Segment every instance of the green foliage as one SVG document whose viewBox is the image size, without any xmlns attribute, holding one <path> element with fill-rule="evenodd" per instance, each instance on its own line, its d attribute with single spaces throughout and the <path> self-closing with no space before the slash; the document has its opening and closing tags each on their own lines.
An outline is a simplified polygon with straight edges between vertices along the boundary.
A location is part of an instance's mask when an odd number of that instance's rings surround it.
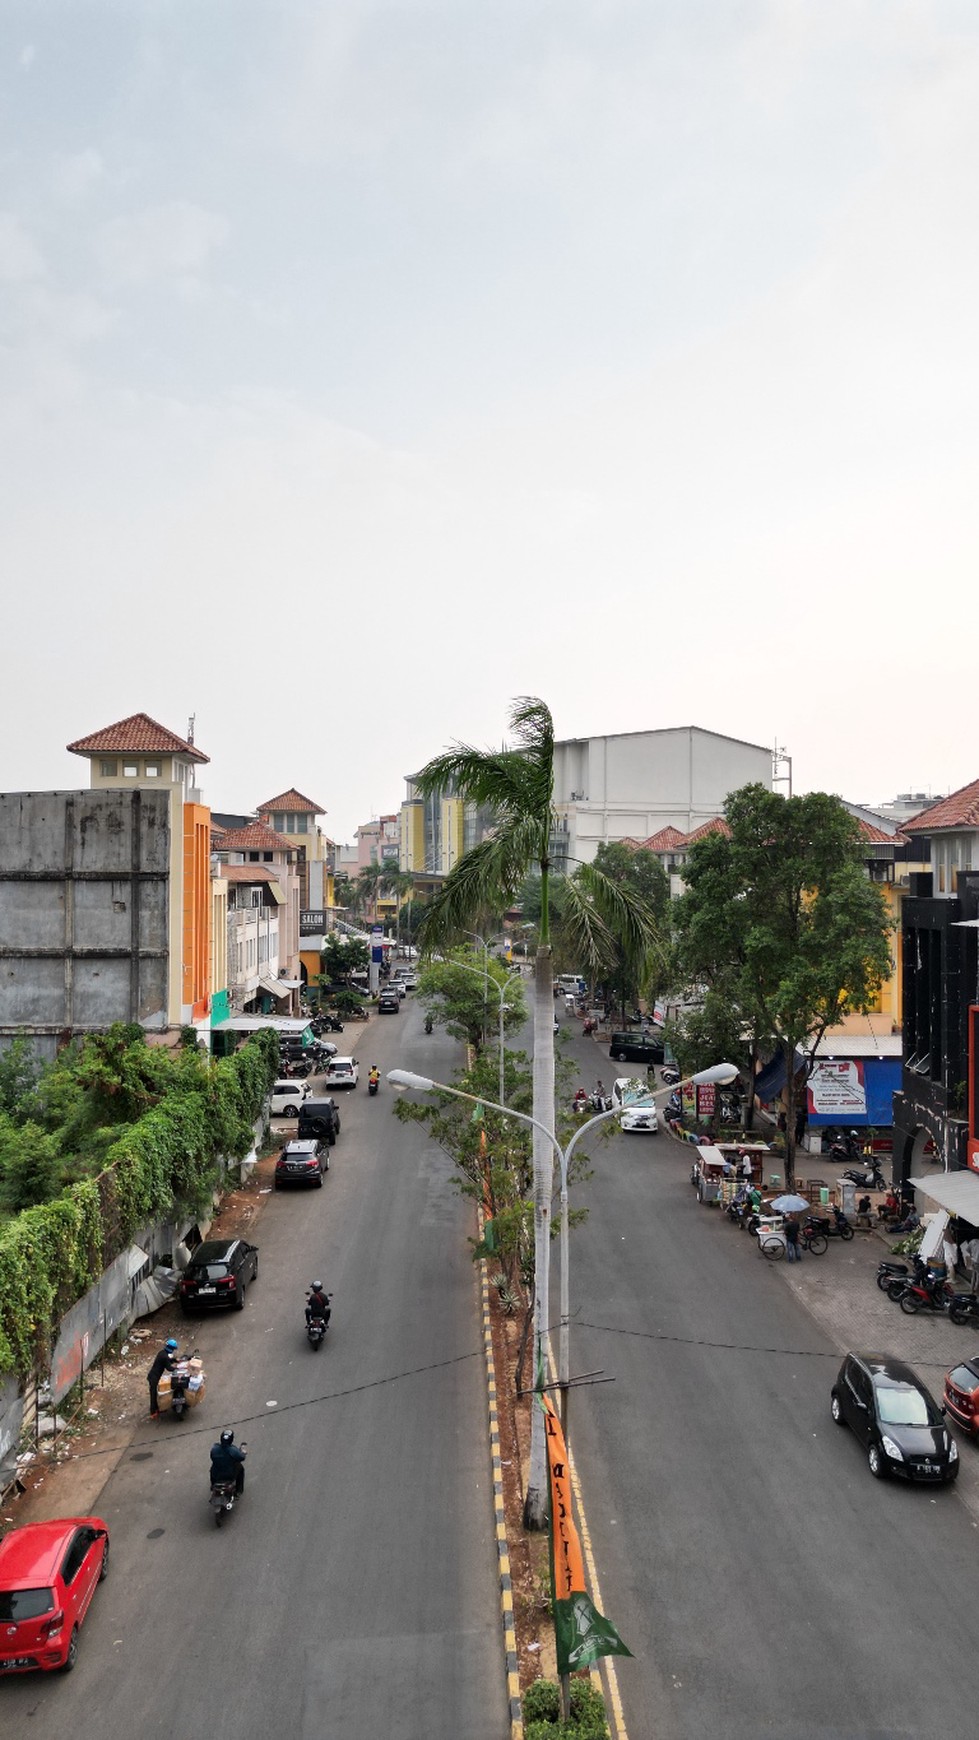
<svg viewBox="0 0 979 1740">
<path fill-rule="evenodd" d="M 351 987 L 345 987 L 332 994 L 329 1000 L 329 1005 L 341 1017 L 353 1015 L 366 1008 L 366 1001 L 363 995 Z"/>
<path fill-rule="evenodd" d="M 40 1073 L 40 1064 L 36 1056 L 32 1041 L 24 1035 L 16 1035 L 7 1046 L 0 1050 L 0 1112 L 15 1113 L 25 1098 L 34 1088 Z"/>
<path fill-rule="evenodd" d="M 556 1682 L 542 1679 L 533 1682 L 522 1696 L 525 1740 L 608 1740 L 609 1730 L 602 1696 L 587 1678 L 573 1676 L 570 1682 L 570 1721 L 561 1721 L 560 1687 Z"/>
<path fill-rule="evenodd" d="M 55 1322 L 94 1281 L 144 1224 L 172 1213 L 175 1208 L 191 1210 L 204 1205 L 214 1184 L 219 1154 L 240 1158 L 251 1143 L 251 1130 L 277 1072 L 278 1042 L 272 1029 L 257 1032 L 233 1058 L 214 1064 L 201 1054 L 183 1051 L 175 1059 L 156 1047 L 156 1057 L 142 1074 L 128 1054 L 139 1043 L 130 1033 L 113 1040 L 115 1051 L 97 1047 L 89 1088 L 115 1102 L 105 1067 L 107 1055 L 116 1055 L 125 1094 L 154 1077 L 162 1057 L 171 1086 L 149 1110 L 125 1128 L 115 1125 L 106 1168 L 98 1178 L 76 1181 L 54 1199 L 22 1211 L 0 1234 L 0 1373 L 43 1370 Z M 57 1138 L 28 1123 L 17 1128 L 6 1121 L 15 1136 L 55 1143 Z"/>
<path fill-rule="evenodd" d="M 368 966 L 370 955 L 369 945 L 360 937 L 351 937 L 339 932 L 331 932 L 325 939 L 320 955 L 320 974 L 323 982 L 346 982 L 353 971 L 362 971 Z"/>
<path fill-rule="evenodd" d="M 501 997 L 504 1005 L 504 1034 L 521 1026 L 528 1018 L 521 982 L 515 977 L 507 984 L 507 968 L 493 956 L 486 959 L 471 948 L 459 948 L 444 959 L 428 962 L 420 973 L 417 991 L 418 997 L 436 1022 L 444 1026 L 449 1034 L 479 1050 L 485 1036 L 498 1035 Z"/>
<path fill-rule="evenodd" d="M 31 1120 L 17 1126 L 7 1115 L 0 1114 L 0 1206 L 9 1213 L 16 1213 L 49 1200 L 56 1193 L 61 1177 L 61 1156 L 57 1139 Z"/>
</svg>

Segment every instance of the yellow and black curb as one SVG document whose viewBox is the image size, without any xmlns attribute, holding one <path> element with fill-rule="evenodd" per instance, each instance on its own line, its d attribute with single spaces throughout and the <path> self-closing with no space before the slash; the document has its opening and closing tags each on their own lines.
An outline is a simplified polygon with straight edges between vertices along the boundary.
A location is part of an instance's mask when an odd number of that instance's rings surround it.
<svg viewBox="0 0 979 1740">
<path fill-rule="evenodd" d="M 480 1265 L 481 1307 L 487 1378 L 495 1528 L 500 1585 L 511 1740 L 523 1740 L 523 1724 L 513 1603 L 511 1572 L 508 1545 L 502 1473 L 495 1365 L 493 1350 L 488 1278 L 485 1263 Z M 482 1218 L 480 1214 L 480 1232 L 482 1228 Z"/>
</svg>

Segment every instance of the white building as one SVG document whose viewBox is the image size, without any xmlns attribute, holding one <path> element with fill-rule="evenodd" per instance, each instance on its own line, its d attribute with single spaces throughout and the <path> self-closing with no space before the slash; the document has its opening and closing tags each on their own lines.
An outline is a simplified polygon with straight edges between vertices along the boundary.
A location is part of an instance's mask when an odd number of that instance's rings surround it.
<svg viewBox="0 0 979 1740">
<path fill-rule="evenodd" d="M 727 795 L 749 783 L 759 783 L 770 789 L 773 782 L 773 750 L 695 727 L 683 727 L 559 741 L 554 745 L 555 801 L 560 827 L 554 843 L 556 868 L 593 860 L 600 843 L 625 839 L 641 842 L 669 826 L 686 835 L 721 814 Z"/>
</svg>

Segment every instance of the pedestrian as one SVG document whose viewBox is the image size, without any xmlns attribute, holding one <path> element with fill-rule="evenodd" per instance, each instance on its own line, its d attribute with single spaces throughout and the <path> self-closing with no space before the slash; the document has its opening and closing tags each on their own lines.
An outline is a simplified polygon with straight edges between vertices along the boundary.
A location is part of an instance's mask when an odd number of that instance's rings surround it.
<svg viewBox="0 0 979 1740">
<path fill-rule="evenodd" d="M 786 1261 L 802 1261 L 802 1254 L 799 1248 L 800 1224 L 796 1216 L 790 1212 L 783 1221 L 783 1228 L 786 1244 Z"/>
<path fill-rule="evenodd" d="M 147 1374 L 149 1394 L 150 1418 L 159 1418 L 158 1395 L 158 1385 L 163 1373 L 173 1370 L 177 1362 L 178 1342 L 173 1338 L 169 1338 L 153 1360 Z"/>
<path fill-rule="evenodd" d="M 753 1176 L 753 1163 L 750 1155 L 746 1151 L 742 1151 L 741 1162 L 741 1173 L 742 1177 L 746 1182 L 750 1182 Z"/>
</svg>

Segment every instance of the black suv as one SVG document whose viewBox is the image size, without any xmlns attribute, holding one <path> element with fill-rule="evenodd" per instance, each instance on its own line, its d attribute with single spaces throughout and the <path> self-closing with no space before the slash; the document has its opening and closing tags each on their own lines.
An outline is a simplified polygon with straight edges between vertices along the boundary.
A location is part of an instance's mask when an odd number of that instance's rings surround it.
<svg viewBox="0 0 979 1740">
<path fill-rule="evenodd" d="M 340 1130 L 340 1114 L 335 1101 L 329 1097 L 311 1097 L 300 1104 L 296 1134 L 299 1139 L 319 1139 L 331 1146 L 335 1143 Z"/>
<path fill-rule="evenodd" d="M 315 1138 L 291 1140 L 285 1145 L 276 1160 L 273 1188 L 277 1190 L 283 1185 L 294 1183 L 307 1183 L 322 1189 L 324 1172 L 330 1169 L 329 1146 L 325 1141 Z"/>
<path fill-rule="evenodd" d="M 246 1285 L 258 1277 L 258 1248 L 242 1239 L 207 1240 L 197 1246 L 179 1284 L 179 1301 L 185 1315 L 192 1309 L 231 1306 L 242 1310 Z"/>
<path fill-rule="evenodd" d="M 650 1032 L 638 1031 L 612 1032 L 610 1047 L 610 1057 L 616 1061 L 626 1060 L 647 1064 L 663 1064 L 665 1057 L 664 1044 L 662 1038 Z"/>
<path fill-rule="evenodd" d="M 378 1011 L 385 1013 L 400 1013 L 401 999 L 396 989 L 384 989 L 380 995 L 378 1003 Z"/>
</svg>

